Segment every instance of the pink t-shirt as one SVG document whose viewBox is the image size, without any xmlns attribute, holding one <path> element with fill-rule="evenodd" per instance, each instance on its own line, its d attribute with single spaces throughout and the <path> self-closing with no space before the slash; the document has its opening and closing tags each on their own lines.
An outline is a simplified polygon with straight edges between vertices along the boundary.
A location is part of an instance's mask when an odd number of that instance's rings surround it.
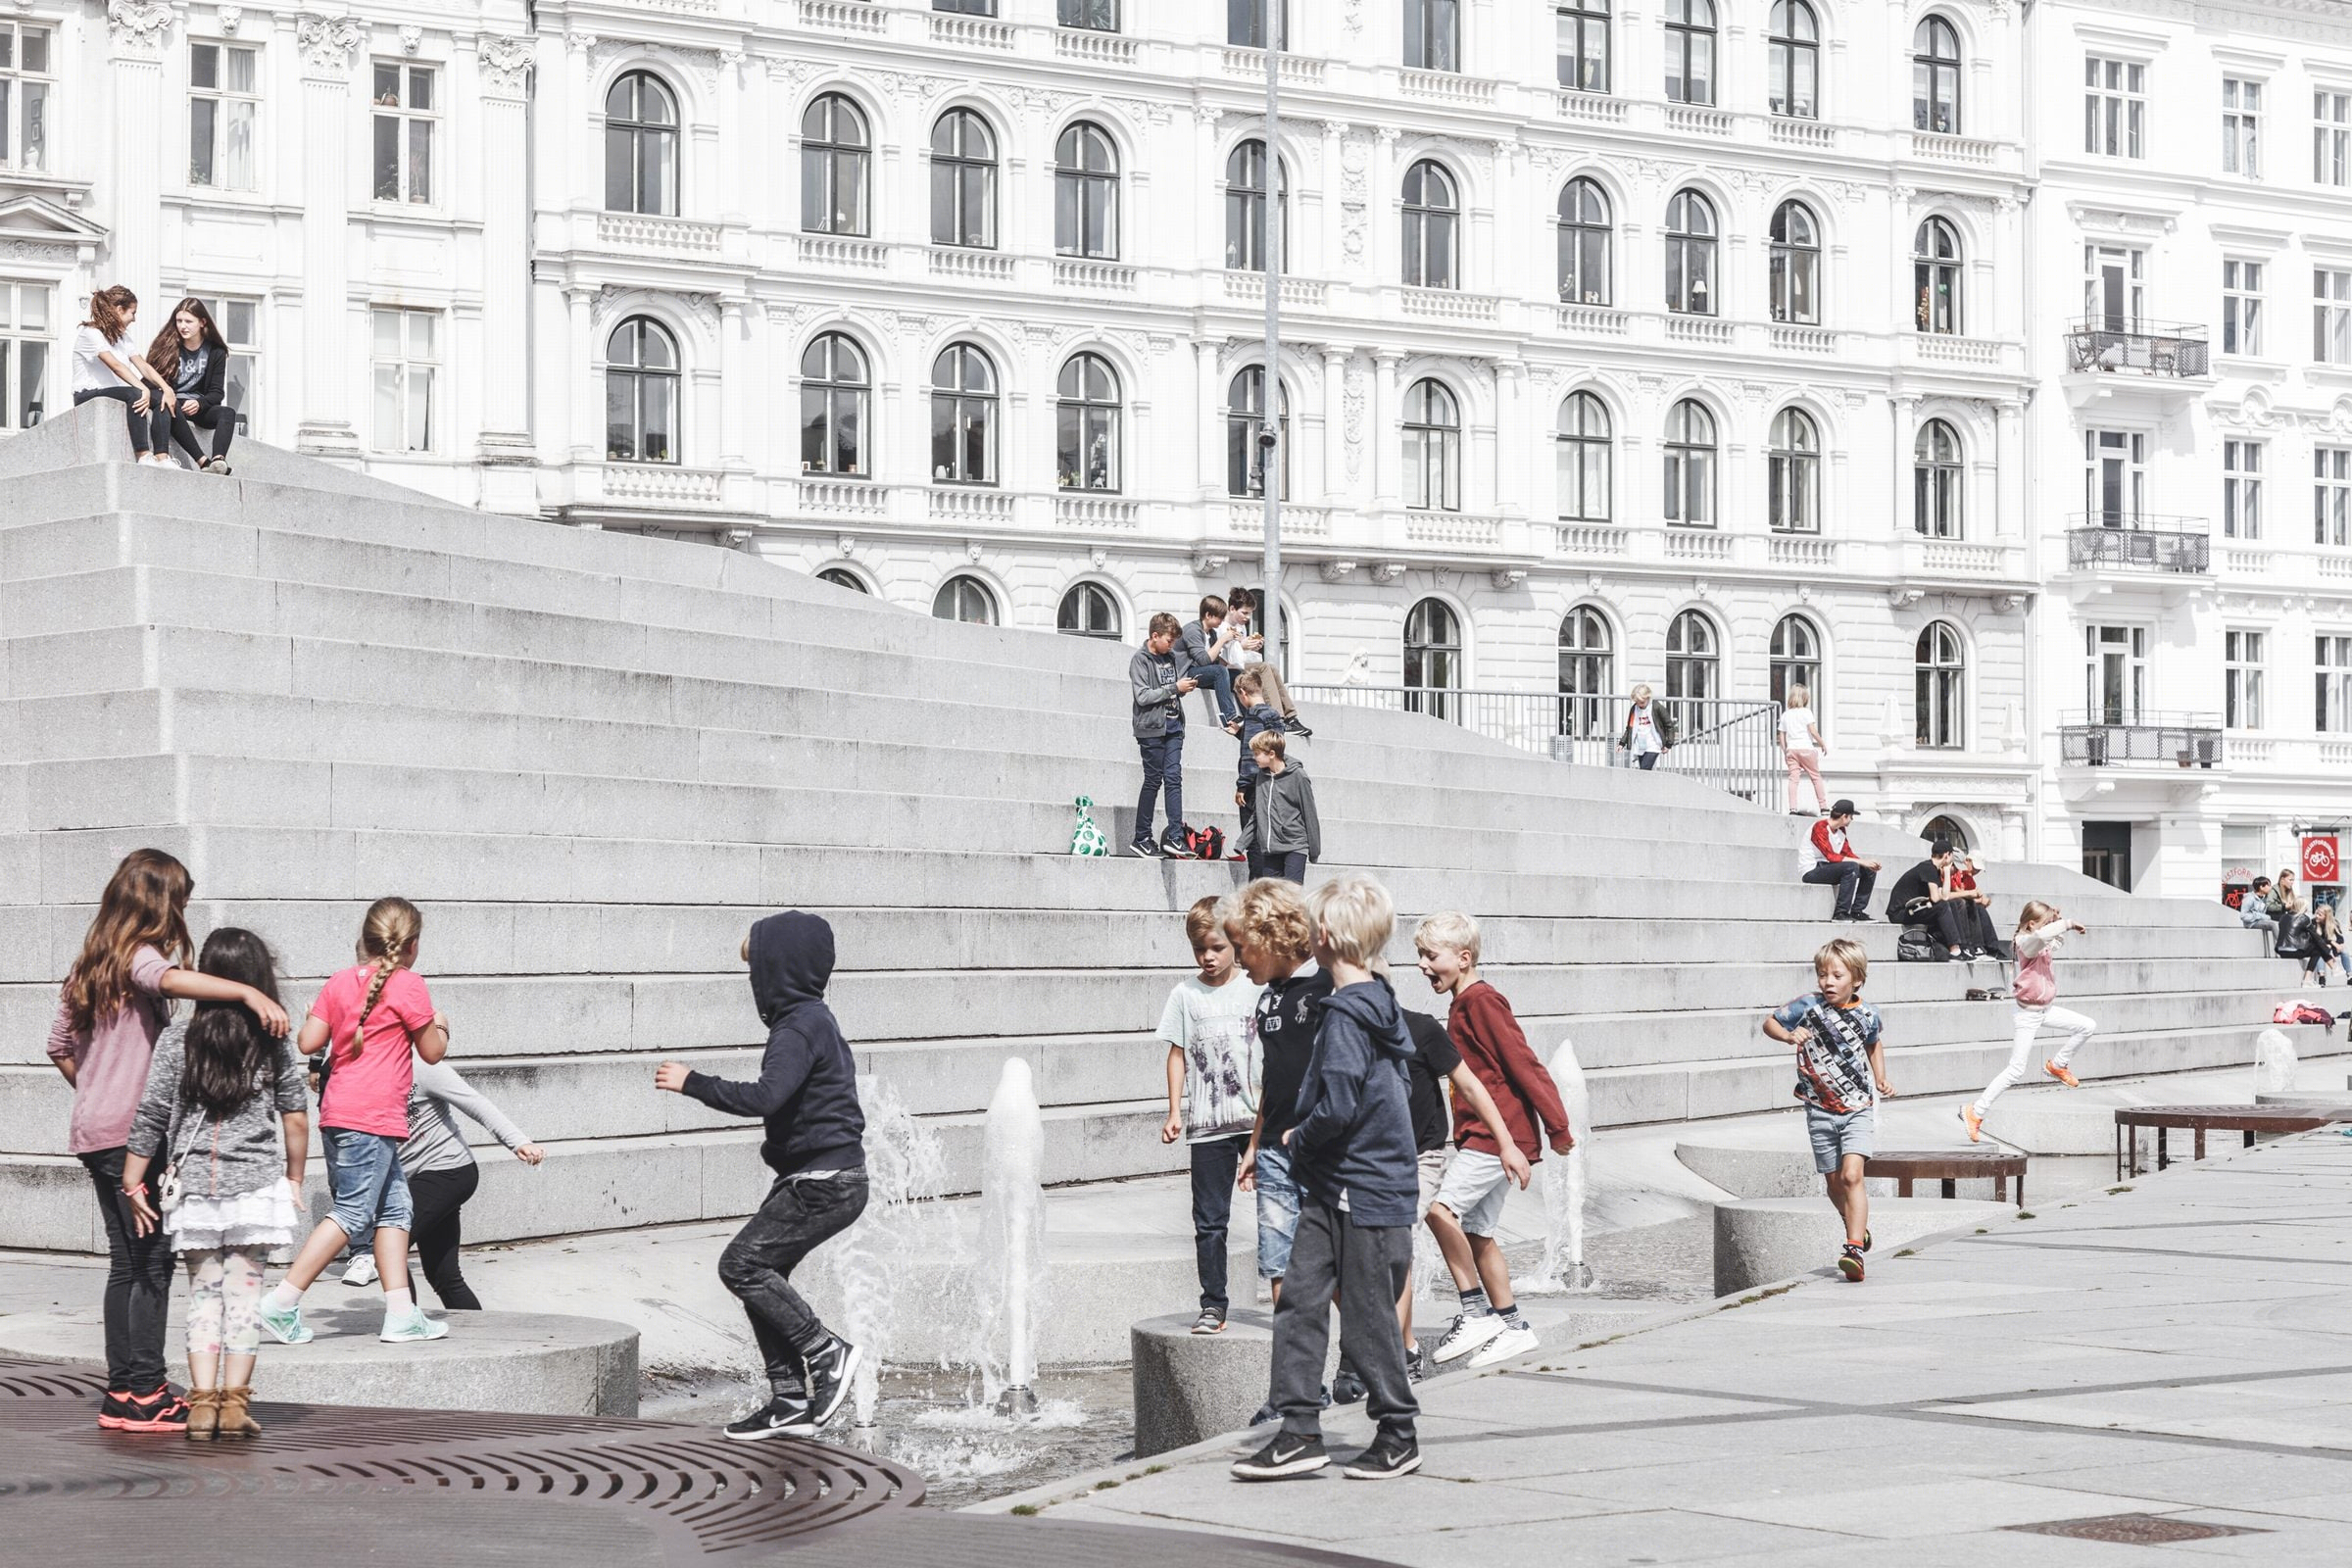
<svg viewBox="0 0 2352 1568">
<path fill-rule="evenodd" d="M 69 1130 L 69 1152 L 77 1154 L 123 1146 L 146 1082 L 156 1040 L 169 1019 L 169 1004 L 160 991 L 160 982 L 172 965 L 159 950 L 144 945 L 135 951 L 130 970 L 131 997 L 128 1004 L 96 1019 L 85 1037 L 74 1031 L 69 1009 L 62 999 L 46 1045 L 49 1057 L 75 1062 L 74 1089 Z"/>
<path fill-rule="evenodd" d="M 409 1130 L 406 1107 L 413 1084 L 412 1039 L 431 1024 L 435 1010 L 425 984 L 412 969 L 399 969 L 390 976 L 367 1021 L 362 1049 L 353 1051 L 353 1033 L 377 968 L 371 963 L 341 971 L 327 981 L 309 1012 L 328 1027 L 332 1066 L 320 1110 L 319 1126 L 407 1138 Z"/>
</svg>

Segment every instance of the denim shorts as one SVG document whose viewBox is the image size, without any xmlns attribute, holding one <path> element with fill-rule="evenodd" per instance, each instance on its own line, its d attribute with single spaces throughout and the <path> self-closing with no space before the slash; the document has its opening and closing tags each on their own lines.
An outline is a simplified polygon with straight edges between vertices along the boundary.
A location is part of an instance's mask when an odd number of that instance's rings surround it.
<svg viewBox="0 0 2352 1568">
<path fill-rule="evenodd" d="M 1866 1158 L 1875 1152 L 1875 1105 L 1844 1114 L 1834 1113 L 1808 1102 L 1806 1109 L 1807 1129 L 1818 1174 L 1829 1174 L 1838 1170 L 1844 1155 L 1860 1155 Z"/>
<path fill-rule="evenodd" d="M 321 1129 L 335 1223 L 349 1236 L 363 1236 L 379 1227 L 407 1231 L 413 1227 L 414 1212 L 409 1186 L 397 1157 L 401 1141 L 389 1136 L 337 1128 Z"/>
<path fill-rule="evenodd" d="M 1261 1145 L 1256 1157 L 1254 1182 L 1257 1200 L 1257 1269 L 1262 1280 L 1282 1279 L 1288 1270 L 1300 1205 L 1299 1193 L 1292 1175 L 1288 1151 Z"/>
</svg>

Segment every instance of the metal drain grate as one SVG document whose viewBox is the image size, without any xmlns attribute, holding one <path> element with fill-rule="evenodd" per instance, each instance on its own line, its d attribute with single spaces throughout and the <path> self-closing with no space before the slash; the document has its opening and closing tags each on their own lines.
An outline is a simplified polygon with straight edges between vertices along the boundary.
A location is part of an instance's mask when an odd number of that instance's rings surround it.
<svg viewBox="0 0 2352 1568">
<path fill-rule="evenodd" d="M 2268 1532 L 2257 1528 L 2224 1525 L 2144 1513 L 2117 1514 L 2003 1527 L 2011 1531 L 2119 1544 L 2175 1544 Z"/>
<path fill-rule="evenodd" d="M 40 1361 L 17 1357 L 0 1357 L 0 1396 L 60 1397 L 100 1397 L 105 1392 L 105 1376 L 74 1365 Z"/>
</svg>

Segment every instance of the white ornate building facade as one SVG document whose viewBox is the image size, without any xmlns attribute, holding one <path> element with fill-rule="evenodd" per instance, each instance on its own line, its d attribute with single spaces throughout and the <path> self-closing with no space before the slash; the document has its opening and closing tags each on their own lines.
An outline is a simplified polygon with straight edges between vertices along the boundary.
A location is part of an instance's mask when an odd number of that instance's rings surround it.
<svg viewBox="0 0 2352 1568">
<path fill-rule="evenodd" d="M 124 281 L 160 316 L 183 292 L 208 298 L 233 340 L 249 429 L 464 502 L 592 524 L 712 537 L 937 612 L 1132 637 L 1146 615 L 1258 577 L 1255 435 L 1277 408 L 1294 678 L 1771 699 L 1799 679 L 1819 694 L 1834 788 L 1915 826 L 1941 815 L 1995 852 L 2070 859 L 2085 846 L 2124 881 L 2210 887 L 2222 858 L 2340 797 L 2340 708 L 2308 720 L 2305 655 L 2332 658 L 2328 573 L 2352 554 L 2300 544 L 2301 487 L 2337 414 L 2321 275 L 2351 208 L 2328 178 L 2330 57 L 2352 81 L 2352 27 L 2314 0 L 2109 4 L 2075 0 L 539 0 L 279 9 L 142 0 L 3 0 L 0 35 L 0 425 L 64 405 L 63 348 L 92 287 Z M 2225 80 L 2258 83 L 2258 179 L 2217 157 Z M 1270 228 L 1283 235 L 1284 356 L 1267 398 L 1257 268 Z M 2224 454 L 2260 465 L 2258 497 L 2262 533 L 2223 537 Z M 1259 47 L 1283 33 L 1279 198 L 1268 200 Z M 2204 568 L 2141 536 L 2172 514 L 2209 517 Z M 2223 344 L 2223 288 L 2265 300 L 2259 347 Z M 2190 717 L 2186 770 L 2138 731 Z M 2185 353 L 2159 316 L 2209 323 L 2210 362 Z M 2137 153 L 2076 152 L 2106 126 L 2105 95 Z"/>
</svg>

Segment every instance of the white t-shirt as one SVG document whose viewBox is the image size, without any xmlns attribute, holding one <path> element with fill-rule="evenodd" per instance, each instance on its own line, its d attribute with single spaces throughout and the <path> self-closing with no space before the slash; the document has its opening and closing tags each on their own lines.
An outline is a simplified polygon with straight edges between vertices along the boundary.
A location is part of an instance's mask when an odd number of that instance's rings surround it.
<svg viewBox="0 0 2352 1568">
<path fill-rule="evenodd" d="M 1651 706 L 1643 705 L 1631 710 L 1630 723 L 1633 753 L 1639 755 L 1661 751 L 1662 745 L 1653 722 Z"/>
<path fill-rule="evenodd" d="M 1817 747 L 1811 732 L 1815 722 L 1814 710 L 1808 708 L 1784 710 L 1780 719 L 1782 733 L 1788 750 L 1813 750 Z"/>
<path fill-rule="evenodd" d="M 1188 1144 L 1250 1132 L 1255 1122 L 1261 1079 L 1261 1064 L 1250 1023 L 1263 988 L 1237 971 L 1223 986 L 1209 987 L 1196 974 L 1179 981 L 1170 994 L 1157 1030 L 1158 1038 L 1185 1052 L 1187 1065 L 1183 1110 Z"/>
<path fill-rule="evenodd" d="M 79 392 L 103 389 L 125 384 L 100 358 L 101 354 L 110 352 L 127 368 L 134 352 L 126 335 L 109 342 L 96 327 L 85 323 L 78 328 L 74 342 L 73 357 L 73 391 Z"/>
</svg>

